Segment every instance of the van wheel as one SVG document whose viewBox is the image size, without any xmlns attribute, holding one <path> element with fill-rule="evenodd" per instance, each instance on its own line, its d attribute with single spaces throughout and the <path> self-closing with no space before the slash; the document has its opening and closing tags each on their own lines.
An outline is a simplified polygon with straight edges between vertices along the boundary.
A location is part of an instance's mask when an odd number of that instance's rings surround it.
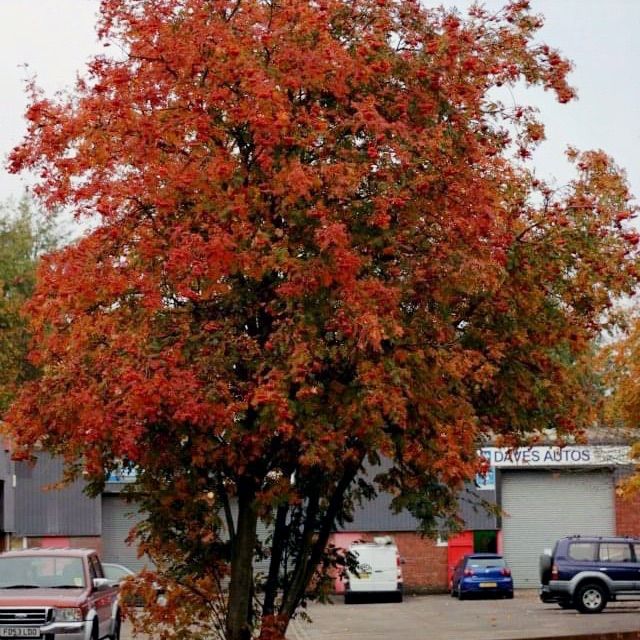
<svg viewBox="0 0 640 640">
<path fill-rule="evenodd" d="M 467 597 L 466 596 L 462 591 L 460 587 L 457 592 L 457 596 L 458 600 L 462 601 L 463 600 Z"/>
<path fill-rule="evenodd" d="M 598 583 L 592 582 L 587 582 L 580 586 L 577 591 L 575 596 L 576 606 L 581 613 L 599 613 L 604 609 L 607 603 L 607 593 L 604 587 Z"/>
<path fill-rule="evenodd" d="M 352 593 L 348 591 L 345 591 L 344 596 L 344 604 L 346 605 L 353 604 L 354 602 L 354 598 Z"/>
</svg>

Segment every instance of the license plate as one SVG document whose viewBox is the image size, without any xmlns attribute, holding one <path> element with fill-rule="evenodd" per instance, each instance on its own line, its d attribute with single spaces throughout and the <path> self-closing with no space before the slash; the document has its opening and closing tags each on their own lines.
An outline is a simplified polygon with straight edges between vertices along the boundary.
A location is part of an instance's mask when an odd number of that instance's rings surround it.
<svg viewBox="0 0 640 640">
<path fill-rule="evenodd" d="M 8 627 L 0 628 L 0 638 L 40 638 L 40 633 L 39 628 L 21 627 Z"/>
<path fill-rule="evenodd" d="M 369 579 L 371 574 L 367 573 L 360 573 L 359 576 L 360 579 Z"/>
<path fill-rule="evenodd" d="M 495 582 L 481 582 L 479 586 L 482 588 L 493 588 L 497 587 L 497 583 Z"/>
</svg>

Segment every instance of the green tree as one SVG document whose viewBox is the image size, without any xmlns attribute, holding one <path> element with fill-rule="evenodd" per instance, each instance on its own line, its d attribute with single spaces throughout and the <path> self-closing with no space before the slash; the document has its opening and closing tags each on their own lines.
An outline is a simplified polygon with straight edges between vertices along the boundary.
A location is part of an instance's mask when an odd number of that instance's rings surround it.
<svg viewBox="0 0 640 640">
<path fill-rule="evenodd" d="M 30 335 L 27 321 L 22 312 L 22 307 L 32 294 L 35 286 L 37 266 L 41 255 L 58 247 L 61 238 L 57 231 L 55 218 L 44 216 L 27 196 L 23 196 L 18 202 L 8 201 L 0 206 L 0 416 L 4 413 L 19 386 L 36 375 L 36 368 L 27 357 Z"/>
</svg>

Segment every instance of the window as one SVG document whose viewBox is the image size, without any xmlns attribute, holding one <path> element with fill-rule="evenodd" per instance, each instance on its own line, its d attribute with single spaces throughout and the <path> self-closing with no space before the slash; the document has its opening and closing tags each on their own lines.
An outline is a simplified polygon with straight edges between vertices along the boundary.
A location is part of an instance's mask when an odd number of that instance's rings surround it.
<svg viewBox="0 0 640 640">
<path fill-rule="evenodd" d="M 578 561 L 594 561 L 596 556 L 596 543 L 592 542 L 591 543 L 585 542 L 576 542 L 570 544 L 568 554 L 570 559 Z"/>
<path fill-rule="evenodd" d="M 640 562 L 640 544 L 633 544 L 634 549 L 635 553 L 636 562 Z"/>
<path fill-rule="evenodd" d="M 100 562 L 96 556 L 90 556 L 90 572 L 92 578 L 103 578 L 104 576 Z"/>
<path fill-rule="evenodd" d="M 602 562 L 631 562 L 632 558 L 630 545 L 626 543 L 600 543 L 599 560 Z"/>
<path fill-rule="evenodd" d="M 0 588 L 14 587 L 22 585 L 28 588 L 65 587 L 85 587 L 82 559 L 81 558 L 61 556 L 22 556 L 18 557 L 7 557 L 0 559 Z"/>
<path fill-rule="evenodd" d="M 472 558 L 474 557 L 468 559 L 467 566 L 476 569 L 482 568 L 505 567 L 505 562 L 502 557 L 488 558 Z"/>
</svg>

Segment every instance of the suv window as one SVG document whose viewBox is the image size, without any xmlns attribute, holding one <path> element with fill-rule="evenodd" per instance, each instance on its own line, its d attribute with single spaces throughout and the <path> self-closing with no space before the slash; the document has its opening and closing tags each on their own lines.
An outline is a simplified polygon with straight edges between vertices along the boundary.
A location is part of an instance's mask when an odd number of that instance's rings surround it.
<svg viewBox="0 0 640 640">
<path fill-rule="evenodd" d="M 599 549 L 599 560 L 603 562 L 632 562 L 631 546 L 627 543 L 601 543 Z"/>
<path fill-rule="evenodd" d="M 594 561 L 596 556 L 596 542 L 574 542 L 569 545 L 568 553 L 568 557 L 573 560 L 580 561 Z"/>
</svg>

